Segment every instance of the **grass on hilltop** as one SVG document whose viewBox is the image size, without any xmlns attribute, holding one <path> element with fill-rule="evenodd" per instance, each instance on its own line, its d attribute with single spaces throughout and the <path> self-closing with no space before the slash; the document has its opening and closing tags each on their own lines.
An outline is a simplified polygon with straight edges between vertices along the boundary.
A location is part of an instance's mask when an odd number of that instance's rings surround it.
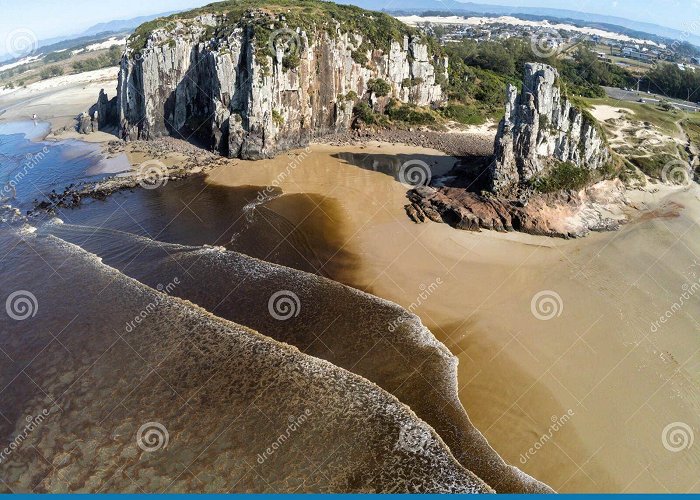
<svg viewBox="0 0 700 500">
<path fill-rule="evenodd" d="M 388 51 L 392 41 L 402 42 L 405 35 L 418 37 L 429 46 L 429 50 L 435 55 L 442 52 L 436 41 L 417 30 L 384 13 L 370 11 L 349 5 L 342 5 L 320 0 L 230 0 L 209 4 L 203 7 L 146 22 L 138 27 L 130 38 L 129 45 L 136 50 L 144 48 L 151 32 L 160 28 L 172 28 L 177 21 L 184 21 L 205 14 L 226 15 L 226 20 L 213 35 L 224 36 L 242 23 L 255 25 L 255 34 L 259 44 L 263 45 L 267 43 L 266 36 L 276 29 L 288 27 L 294 29 L 298 27 L 305 31 L 310 38 L 316 33 L 324 30 L 332 39 L 337 35 L 336 28 L 339 22 L 341 32 L 362 35 L 364 48 Z M 244 21 L 246 15 L 255 11 L 263 11 L 270 14 L 273 18 L 250 18 Z"/>
</svg>

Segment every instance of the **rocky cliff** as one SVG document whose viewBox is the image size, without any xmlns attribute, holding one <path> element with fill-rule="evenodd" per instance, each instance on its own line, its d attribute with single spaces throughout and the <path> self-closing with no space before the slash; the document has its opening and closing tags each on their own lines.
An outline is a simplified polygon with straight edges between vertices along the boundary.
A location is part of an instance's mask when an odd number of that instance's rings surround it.
<svg viewBox="0 0 700 500">
<path fill-rule="evenodd" d="M 556 69 L 541 63 L 527 63 L 525 67 L 521 94 L 512 84 L 507 87 L 504 119 L 500 122 L 494 146 L 494 158 L 489 163 L 472 166 L 466 161 L 444 177 L 432 179 L 432 186 L 418 186 L 408 193 L 409 203 L 405 208 L 409 217 L 416 222 L 445 222 L 457 228 L 474 231 L 485 229 L 504 231 L 516 230 L 533 234 L 568 238 L 584 236 L 590 232 L 616 229 L 623 217 L 610 216 L 623 201 L 623 188 L 618 181 L 605 182 L 595 189 L 590 186 L 615 171 L 606 141 L 594 118 L 584 110 L 578 109 L 562 94 Z"/>
<path fill-rule="evenodd" d="M 491 191 L 500 195 L 512 195 L 547 173 L 559 163 L 567 162 L 589 171 L 601 169 L 610 159 L 609 151 L 593 117 L 572 105 L 562 94 L 557 70 L 545 64 L 537 63 L 527 63 L 524 70 L 522 91 L 519 95 L 515 86 L 509 85 L 506 94 L 505 116 L 500 123 L 495 143 L 495 158 L 490 171 Z"/>
<path fill-rule="evenodd" d="M 404 102 L 426 105 L 442 100 L 441 86 L 435 82 L 446 72 L 446 63 L 418 32 L 383 14 L 312 0 L 290 3 L 279 0 L 264 2 L 247 0 L 213 5 L 187 15 L 179 15 L 139 28 L 131 39 L 121 63 L 115 107 L 120 131 L 130 138 L 146 139 L 166 135 L 196 138 L 205 145 L 232 157 L 254 158 L 269 157 L 283 150 L 306 144 L 312 137 L 345 130 L 351 126 L 354 105 L 361 100 L 379 109 L 392 97 Z"/>
</svg>

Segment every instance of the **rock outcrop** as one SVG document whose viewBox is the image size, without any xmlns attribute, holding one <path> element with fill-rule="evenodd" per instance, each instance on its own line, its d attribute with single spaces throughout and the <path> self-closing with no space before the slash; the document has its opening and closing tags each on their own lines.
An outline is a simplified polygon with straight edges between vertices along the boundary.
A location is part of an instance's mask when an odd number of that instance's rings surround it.
<svg viewBox="0 0 700 500">
<path fill-rule="evenodd" d="M 608 215 L 624 202 L 619 180 L 603 187 L 603 194 L 567 192 L 532 195 L 527 202 L 497 197 L 493 195 L 471 192 L 461 188 L 445 186 L 437 188 L 422 185 L 408 192 L 410 202 L 405 208 L 410 219 L 418 223 L 428 220 L 448 224 L 458 229 L 478 232 L 482 230 L 517 231 L 535 235 L 565 238 L 583 237 L 593 231 L 605 231 L 616 230 L 624 221 L 622 217 L 612 217 Z"/>
<path fill-rule="evenodd" d="M 288 20 L 284 14 L 263 9 L 248 9 L 240 18 L 232 19 L 232 13 L 206 13 L 189 18 L 179 16 L 148 32 L 141 41 L 133 36 L 122 59 L 117 90 L 117 119 L 122 134 L 131 139 L 146 139 L 167 135 L 196 138 L 204 145 L 232 157 L 255 158 L 270 157 L 283 150 L 307 144 L 311 137 L 345 131 L 351 126 L 354 106 L 360 99 L 379 109 L 392 97 L 404 102 L 426 105 L 442 100 L 442 89 L 435 79 L 446 72 L 446 61 L 431 53 L 421 34 L 396 21 L 382 48 L 372 39 L 346 27 L 328 15 L 305 23 L 304 29 Z M 387 96 L 370 91 L 372 79 L 385 80 L 391 87 Z M 353 8 L 361 23 L 373 23 L 373 17 L 385 15 Z"/>
<path fill-rule="evenodd" d="M 446 223 L 456 228 L 473 231 L 485 229 L 501 231 L 519 231 L 533 234 L 568 238 L 584 236 L 590 232 L 616 229 L 625 217 L 610 216 L 624 202 L 623 187 L 619 181 L 603 182 L 597 190 L 588 185 L 604 177 L 603 169 L 611 165 L 611 154 L 595 119 L 585 111 L 577 109 L 561 93 L 556 69 L 544 64 L 529 63 L 525 66 L 522 94 L 512 84 L 507 87 L 505 115 L 499 126 L 494 146 L 494 159 L 485 165 L 467 161 L 442 178 L 432 178 L 432 186 L 419 186 L 408 192 L 409 204 L 405 206 L 408 216 L 415 222 L 433 221 Z"/>
<path fill-rule="evenodd" d="M 609 150 L 594 118 L 587 113 L 571 105 L 570 101 L 562 95 L 557 69 L 542 63 L 527 63 L 524 70 L 522 91 L 519 95 L 515 86 L 509 84 L 506 94 L 505 116 L 500 123 L 495 143 L 495 158 L 490 171 L 491 191 L 499 195 L 513 195 L 549 171 L 558 162 L 567 162 L 591 171 L 602 168 L 610 159 Z"/>
</svg>

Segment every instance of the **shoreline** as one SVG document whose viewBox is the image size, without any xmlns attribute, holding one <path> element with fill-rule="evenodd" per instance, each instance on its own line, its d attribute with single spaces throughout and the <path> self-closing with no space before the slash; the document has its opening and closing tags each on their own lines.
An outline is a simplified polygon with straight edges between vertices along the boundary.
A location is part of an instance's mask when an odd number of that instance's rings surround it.
<svg viewBox="0 0 700 500">
<path fill-rule="evenodd" d="M 617 383 L 613 390 L 619 408 L 598 401 L 594 410 L 581 406 L 570 394 L 578 394 L 578 401 L 590 391 L 596 396 L 601 388 L 597 371 L 585 371 L 592 361 L 580 351 L 589 347 L 578 337 L 584 334 L 595 352 L 608 351 L 606 356 L 597 355 L 601 374 L 611 370 L 627 352 L 626 312 L 622 321 L 607 296 L 599 298 L 594 289 L 586 294 L 589 278 L 576 277 L 577 269 L 586 267 L 599 253 L 614 250 L 609 259 L 621 266 L 629 260 L 618 246 L 632 235 L 645 240 L 648 227 L 685 221 L 689 214 L 676 210 L 667 217 L 670 200 L 690 195 L 676 188 L 662 185 L 628 193 L 633 204 L 629 209 L 641 216 L 614 232 L 593 234 L 583 239 L 563 240 L 511 232 L 503 233 L 488 231 L 477 233 L 456 230 L 444 224 L 415 225 L 403 215 L 404 194 L 400 184 L 389 177 L 336 161 L 332 168 L 298 169 L 280 182 L 284 193 L 311 192 L 338 199 L 345 210 L 346 238 L 342 246 L 358 257 L 360 264 L 353 271 L 335 279 L 408 308 L 440 276 L 442 284 L 413 310 L 434 335 L 460 359 L 458 380 L 461 401 L 473 423 L 506 461 L 561 491 L 622 491 L 627 485 L 622 478 L 638 475 L 634 462 L 620 462 L 613 447 L 607 446 L 604 453 L 591 446 L 612 436 L 595 431 L 617 411 L 637 412 L 636 397 Z M 214 169 L 206 178 L 217 185 L 268 185 L 284 169 L 273 160 L 262 160 L 252 169 L 244 162 L 231 169 Z M 564 321 L 542 322 L 532 315 L 529 299 L 544 290 L 553 290 L 566 301 Z M 519 458 L 548 427 L 552 416 L 565 414 L 570 408 L 576 414 L 556 436 L 557 444 L 521 463 Z M 642 389 L 658 381 L 656 361 L 645 352 L 634 353 L 633 361 L 654 366 L 639 383 Z M 376 143 L 357 152 L 364 155 L 403 154 L 406 150 Z M 636 423 L 645 447 L 657 443 L 657 433 L 649 428 L 651 420 Z M 365 179 L 351 182 L 363 198 L 353 201 L 346 178 L 346 168 Z M 570 369 L 561 373 L 560 361 L 573 353 L 577 355 L 567 361 L 574 364 L 581 380 L 571 379 Z M 321 145 L 314 151 L 329 158 L 344 147 Z M 611 272 L 599 267 L 592 269 L 598 281 Z M 591 317 L 590 311 L 604 311 L 603 318 Z M 667 407 L 665 412 L 681 411 L 676 404 Z M 611 342 L 610 332 L 625 332 Z M 585 461 L 597 451 L 595 462 Z M 633 491 L 644 491 L 642 481 Z M 628 306 L 637 311 L 635 300 Z M 666 280 L 677 279 L 670 272 Z M 377 204 L 366 200 L 383 200 Z"/>
<path fill-rule="evenodd" d="M 270 160 L 245 161 L 219 157 L 210 165 L 188 164 L 187 154 L 166 152 L 168 142 L 128 143 L 110 150 L 108 141 L 103 145 L 109 155 L 131 154 L 131 165 L 155 158 L 166 167 L 164 179 L 205 173 L 207 182 L 223 186 L 268 186 L 277 181 L 285 195 L 313 193 L 339 202 L 339 246 L 352 253 L 360 264 L 333 278 L 408 308 L 429 288 L 430 296 L 412 309 L 435 335 L 460 361 L 458 369 L 459 399 L 475 426 L 505 460 L 561 491 L 658 491 L 660 485 L 673 484 L 680 492 L 694 486 L 686 483 L 688 462 L 678 463 L 683 481 L 672 482 L 671 471 L 657 478 L 634 459 L 638 448 L 656 461 L 667 458 L 658 447 L 663 418 L 698 425 L 698 416 L 686 411 L 699 396 L 691 387 L 698 382 L 683 368 L 695 362 L 694 324 L 679 314 L 663 336 L 647 331 L 646 319 L 656 317 L 681 284 L 700 238 L 697 186 L 687 190 L 659 184 L 627 192 L 630 212 L 638 215 L 616 232 L 591 234 L 586 238 L 568 241 L 519 233 L 486 231 L 477 234 L 456 230 L 444 224 L 414 224 L 404 215 L 405 191 L 386 164 L 388 156 L 406 160 L 420 152 L 441 169 L 448 167 L 445 152 L 371 141 L 357 144 L 338 136 L 310 145 L 315 167 L 306 166 L 307 156 L 288 175 L 280 176 L 300 154 L 298 149 Z M 531 301 L 540 292 L 554 292 L 562 304 L 558 315 L 545 321 L 534 316 Z M 570 412 L 574 413 L 545 449 L 535 454 L 525 453 L 549 428 L 552 418 Z M 135 176 L 115 176 L 115 190 L 138 186 Z M 677 265 L 646 277 L 661 258 Z M 675 243 L 688 233 L 699 237 L 683 239 L 683 248 Z M 686 384 L 681 392 L 677 378 Z M 209 153 L 196 149 L 195 156 Z M 440 277 L 439 287 L 430 287 Z"/>
</svg>

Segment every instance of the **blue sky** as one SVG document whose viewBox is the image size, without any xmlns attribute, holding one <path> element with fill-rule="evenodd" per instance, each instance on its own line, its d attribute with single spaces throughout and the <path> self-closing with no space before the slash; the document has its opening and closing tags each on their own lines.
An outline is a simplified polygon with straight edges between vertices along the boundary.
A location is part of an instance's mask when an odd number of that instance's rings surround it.
<svg viewBox="0 0 700 500">
<path fill-rule="evenodd" d="M 43 39 L 78 33 L 97 23 L 113 20 L 130 18 L 169 11 L 185 9 L 210 3 L 214 0 L 0 0 L 0 44 L 4 41 L 7 33 L 19 28 L 32 30 L 39 39 Z"/>
<path fill-rule="evenodd" d="M 185 9 L 208 3 L 212 0 L 0 0 L 0 53 L 4 52 L 3 45 L 9 33 L 18 29 L 29 29 L 39 40 L 59 36 L 78 33 L 96 23 L 118 19 L 124 19 L 168 11 Z M 682 30 L 689 29 L 689 22 L 695 25 L 694 32 L 700 27 L 700 0 L 474 0 L 478 3 L 484 3 L 506 5 L 523 5 L 541 7 L 555 7 L 587 12 L 618 16 L 641 21 L 651 22 Z M 400 1 L 377 0 L 375 8 L 380 10 L 383 4 L 400 5 Z"/>
</svg>

